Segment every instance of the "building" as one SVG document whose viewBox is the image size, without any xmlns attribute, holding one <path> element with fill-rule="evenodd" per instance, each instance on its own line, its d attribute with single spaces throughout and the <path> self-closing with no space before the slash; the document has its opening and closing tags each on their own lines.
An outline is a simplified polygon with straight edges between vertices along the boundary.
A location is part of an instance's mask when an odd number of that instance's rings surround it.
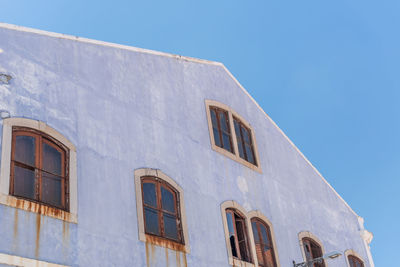
<svg viewBox="0 0 400 267">
<path fill-rule="evenodd" d="M 345 267 L 350 266 L 374 266 L 369 248 L 372 235 L 364 229 L 363 222 L 241 86 L 221 63 L 195 59 L 4 24 L 0 24 L 0 102 L 2 134 L 1 143 L 0 202 L 0 266 L 216 266 L 293 266 L 293 261 L 302 262 L 338 250 L 343 256 L 313 266 Z"/>
</svg>

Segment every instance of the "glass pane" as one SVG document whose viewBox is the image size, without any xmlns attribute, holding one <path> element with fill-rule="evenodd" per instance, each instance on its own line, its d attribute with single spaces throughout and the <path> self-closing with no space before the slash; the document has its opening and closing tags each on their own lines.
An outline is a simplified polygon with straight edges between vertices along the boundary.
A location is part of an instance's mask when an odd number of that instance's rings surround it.
<svg viewBox="0 0 400 267">
<path fill-rule="evenodd" d="M 244 142 L 248 144 L 251 144 L 249 134 L 249 132 L 245 127 L 241 126 L 242 130 L 243 138 L 244 138 Z"/>
<path fill-rule="evenodd" d="M 24 163 L 31 166 L 35 166 L 35 138 L 30 136 L 16 136 L 15 150 L 15 154 L 14 159 L 15 160 L 19 162 Z"/>
<path fill-rule="evenodd" d="M 157 235 L 160 235 L 159 226 L 159 217 L 158 212 L 153 209 L 146 207 L 144 207 L 145 219 L 145 230 L 148 234 L 149 233 Z"/>
<path fill-rule="evenodd" d="M 256 222 L 252 222 L 252 227 L 254 238 L 255 243 L 259 243 L 260 242 L 259 237 L 257 226 L 257 223 Z"/>
<path fill-rule="evenodd" d="M 166 189 L 162 186 L 161 188 L 162 202 L 162 209 L 167 211 L 175 213 L 175 206 L 173 193 Z"/>
<path fill-rule="evenodd" d="M 224 148 L 229 151 L 232 151 L 230 143 L 230 136 L 228 134 L 224 133 L 222 134 L 223 138 L 223 148 Z"/>
<path fill-rule="evenodd" d="M 232 214 L 230 212 L 226 212 L 227 221 L 229 233 L 230 235 L 234 235 L 234 230 L 233 221 Z"/>
<path fill-rule="evenodd" d="M 210 109 L 211 113 L 212 126 L 215 128 L 218 128 L 217 119 L 216 114 L 214 109 Z"/>
<path fill-rule="evenodd" d="M 156 191 L 155 184 L 153 183 L 143 183 L 143 199 L 144 203 L 153 207 L 157 207 Z"/>
<path fill-rule="evenodd" d="M 42 202 L 55 206 L 61 207 L 62 205 L 62 183 L 61 178 L 58 177 L 48 173 L 42 172 Z"/>
<path fill-rule="evenodd" d="M 258 224 L 260 225 L 260 229 L 262 238 L 262 243 L 265 245 L 270 245 L 269 237 L 267 236 L 269 236 L 267 231 L 268 231 L 266 227 L 262 224 Z"/>
<path fill-rule="evenodd" d="M 42 150 L 43 155 L 43 159 L 42 168 L 47 171 L 58 175 L 62 175 L 61 171 L 62 165 L 62 156 L 60 152 L 58 150 L 51 146 L 46 143 L 43 143 L 43 152 Z"/>
<path fill-rule="evenodd" d="M 178 240 L 178 236 L 177 223 L 176 217 L 164 213 L 163 217 L 164 221 L 164 225 L 165 237 L 170 238 L 177 240 Z"/>
<path fill-rule="evenodd" d="M 246 144 L 245 147 L 246 147 L 247 161 L 253 164 L 255 164 L 254 158 L 253 155 L 252 147 L 250 145 Z"/>
<path fill-rule="evenodd" d="M 219 133 L 217 129 L 213 128 L 214 140 L 216 146 L 221 147 L 222 147 L 220 140 Z"/>
<path fill-rule="evenodd" d="M 228 126 L 229 128 L 227 121 L 228 123 L 227 119 L 227 115 L 226 113 L 221 111 L 222 112 L 219 112 L 220 123 L 221 129 L 222 130 L 226 132 L 230 132 Z"/>
<path fill-rule="evenodd" d="M 15 166 L 14 169 L 14 195 L 24 197 L 31 199 L 35 199 L 35 171 L 31 170 L 17 166 Z"/>
</svg>

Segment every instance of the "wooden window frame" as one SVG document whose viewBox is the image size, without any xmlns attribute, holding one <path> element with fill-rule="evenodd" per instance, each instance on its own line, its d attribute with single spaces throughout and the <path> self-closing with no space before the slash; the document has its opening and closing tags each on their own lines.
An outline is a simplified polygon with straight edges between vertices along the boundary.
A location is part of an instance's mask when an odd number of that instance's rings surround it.
<svg viewBox="0 0 400 267">
<path fill-rule="evenodd" d="M 156 192 L 156 199 L 157 207 L 153 207 L 143 202 L 143 214 L 145 207 L 147 207 L 157 211 L 159 220 L 158 221 L 159 231 L 160 235 L 157 235 L 146 230 L 146 218 L 144 215 L 145 234 L 152 235 L 161 238 L 167 239 L 181 244 L 185 244 L 182 232 L 181 218 L 180 213 L 179 192 L 169 184 L 161 179 L 157 177 L 153 176 L 142 176 L 141 179 L 142 195 L 142 199 L 144 199 L 144 192 L 143 187 L 144 183 L 150 183 L 155 184 Z M 178 239 L 173 239 L 165 236 L 164 220 L 163 217 L 164 214 L 169 214 L 174 216 L 177 220 L 177 229 Z M 170 212 L 162 208 L 162 203 L 161 186 L 162 186 L 173 194 L 174 202 L 175 213 Z"/>
<path fill-rule="evenodd" d="M 266 245 L 271 250 L 272 258 L 272 263 L 274 267 L 277 267 L 277 262 L 275 254 L 275 249 L 273 239 L 269 225 L 259 218 L 258 217 L 255 217 L 251 218 L 251 223 L 256 223 L 256 224 L 258 235 L 260 242 L 262 250 Z M 260 225 L 264 226 L 266 228 L 269 241 L 269 244 L 265 243 L 264 242 L 263 237 L 260 230 L 261 226 Z M 267 261 L 264 253 L 262 253 L 262 255 L 264 263 L 268 262 Z M 263 267 L 267 267 L 269 265 L 260 265 L 260 263 L 258 263 L 258 265 Z M 256 246 L 256 241 L 255 244 Z"/>
<path fill-rule="evenodd" d="M 255 132 L 253 128 L 247 121 L 232 109 L 228 106 L 219 102 L 211 100 L 205 100 L 206 113 L 211 145 L 212 149 L 229 158 L 257 172 L 262 173 L 258 150 L 255 136 Z M 229 127 L 231 140 L 232 144 L 232 151 L 227 150 L 221 147 L 216 145 L 215 140 L 212 121 L 211 114 L 211 109 L 219 109 L 227 112 L 228 116 Z M 240 122 L 249 132 L 249 136 L 252 144 L 252 149 L 254 161 L 254 164 L 240 157 L 237 136 L 234 126 L 234 118 Z"/>
<path fill-rule="evenodd" d="M 312 242 L 317 245 L 320 249 L 321 253 L 321 256 L 325 254 L 325 250 L 323 244 L 318 238 L 318 237 L 308 231 L 303 231 L 298 234 L 299 241 L 301 252 L 303 256 L 303 261 L 307 261 L 308 260 L 306 255 L 305 248 L 304 240 L 308 240 Z M 324 260 L 322 264 L 321 264 L 318 266 L 325 267 L 327 267 L 328 266 L 325 260 Z M 313 267 L 317 267 L 318 265 L 315 265 L 314 263 Z"/>
<path fill-rule="evenodd" d="M 311 258 L 307 258 L 307 254 L 306 257 L 306 261 L 312 260 L 323 256 L 323 252 L 321 246 L 315 241 L 312 238 L 306 237 L 302 239 L 303 245 L 303 249 L 307 249 L 305 248 L 308 247 L 310 248 L 310 252 Z M 313 267 L 326 267 L 325 262 L 325 260 L 324 259 L 322 263 L 315 263 L 314 262 Z M 321 255 L 314 255 L 313 247 L 319 250 L 319 253 L 317 253 Z"/>
<path fill-rule="evenodd" d="M 236 129 L 235 128 L 235 133 L 237 138 L 238 144 L 238 152 L 239 150 L 239 146 L 241 146 L 243 151 L 243 157 L 241 157 L 239 152 L 239 157 L 240 157 L 248 162 L 257 166 L 257 162 L 254 151 L 254 145 L 253 145 L 251 129 L 250 129 L 239 119 L 235 117 L 233 117 L 233 121 L 234 125 L 236 121 L 239 127 L 239 133 L 236 133 Z M 249 156 L 246 149 L 246 145 L 250 146 L 252 155 L 254 162 L 255 163 L 253 163 L 249 161 Z M 249 134 L 250 143 L 246 143 L 244 136 L 243 129 L 247 130 Z"/>
<path fill-rule="evenodd" d="M 10 195 L 38 203 L 44 205 L 67 211 L 69 211 L 69 177 L 68 173 L 69 165 L 69 149 L 57 140 L 46 134 L 37 130 L 25 127 L 13 126 L 12 129 L 12 147 L 11 152 Z M 21 196 L 17 196 L 14 191 L 14 182 L 15 178 L 14 169 L 15 166 L 19 166 L 26 169 L 33 169 L 35 173 L 35 198 L 29 198 Z M 43 173 L 45 172 L 61 178 L 61 206 L 58 206 L 47 203 L 42 200 Z M 35 138 L 35 167 L 15 160 L 16 144 L 16 136 L 29 136 Z M 61 176 L 44 170 L 42 165 L 43 161 L 43 151 L 42 144 L 46 144 L 61 152 Z"/>
<path fill-rule="evenodd" d="M 226 214 L 231 214 L 234 231 L 234 240 L 236 248 L 236 252 L 237 256 L 232 256 L 234 257 L 241 261 L 252 263 L 253 263 L 248 233 L 248 227 L 249 227 L 246 222 L 246 217 L 240 213 L 241 212 L 236 209 L 232 208 L 227 208 L 225 211 Z M 246 253 L 248 254 L 246 259 L 244 255 L 240 255 L 242 254 L 238 237 L 237 221 L 236 216 L 238 217 L 241 222 L 243 227 L 242 232 L 244 236 L 244 240 L 239 241 L 242 242 L 244 242 Z M 230 249 L 233 250 L 233 249 L 230 244 Z"/>
<path fill-rule="evenodd" d="M 6 118 L 2 120 L 2 135 L 1 158 L 0 181 L 0 204 L 50 217 L 72 223 L 78 223 L 78 201 L 77 178 L 77 157 L 76 148 L 73 143 L 69 141 L 66 137 L 56 130 L 45 123 L 41 121 L 24 118 L 13 117 L 11 118 Z M 13 127 L 23 127 L 35 130 L 45 134 L 49 139 L 57 144 L 62 144 L 68 151 L 66 158 L 69 164 L 66 167 L 66 173 L 68 173 L 69 209 L 68 211 L 41 203 L 30 199 L 16 197 L 10 194 L 11 174 L 11 170 Z"/>
<path fill-rule="evenodd" d="M 231 128 L 230 126 L 229 113 L 225 110 L 214 106 L 210 106 L 210 117 L 211 115 L 211 111 L 215 111 L 217 123 L 216 127 L 218 134 L 218 138 L 221 145 L 222 146 L 218 146 L 216 143 L 215 145 L 221 148 L 226 150 L 231 153 L 234 153 L 234 149 L 232 139 L 232 133 L 230 129 Z M 221 113 L 224 113 L 226 117 L 226 123 L 228 127 L 228 131 L 224 131 L 221 126 L 221 121 L 220 119 Z M 223 135 L 224 133 L 228 135 L 229 136 L 229 140 L 230 150 L 226 149 L 224 146 Z M 214 134 L 214 144 L 215 142 L 215 136 Z M 214 125 L 212 125 L 212 126 L 214 130 Z"/>
<path fill-rule="evenodd" d="M 156 169 L 148 168 L 142 168 L 134 170 L 134 175 L 136 198 L 136 207 L 138 222 L 138 236 L 139 240 L 144 242 L 147 244 L 151 244 L 162 247 L 168 248 L 172 250 L 190 253 L 189 239 L 186 216 L 184 198 L 184 193 L 182 188 L 172 179 L 167 175 L 160 170 Z M 177 192 L 176 198 L 177 204 L 179 203 L 181 238 L 183 243 L 180 243 L 173 239 L 170 239 L 146 233 L 145 226 L 145 218 L 143 210 L 143 202 L 142 177 L 155 177 L 161 181 L 165 182 L 167 184 Z"/>
</svg>

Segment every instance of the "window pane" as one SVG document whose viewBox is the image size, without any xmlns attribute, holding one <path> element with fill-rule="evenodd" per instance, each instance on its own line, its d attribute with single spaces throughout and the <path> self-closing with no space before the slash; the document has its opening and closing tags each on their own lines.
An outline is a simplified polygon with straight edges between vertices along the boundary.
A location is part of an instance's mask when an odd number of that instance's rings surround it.
<svg viewBox="0 0 400 267">
<path fill-rule="evenodd" d="M 229 129 L 227 118 L 227 114 L 224 112 L 220 111 L 219 114 L 221 130 L 225 131 L 226 132 L 230 132 Z"/>
<path fill-rule="evenodd" d="M 153 207 L 157 207 L 156 191 L 155 184 L 153 183 L 143 183 L 143 193 L 144 203 Z"/>
<path fill-rule="evenodd" d="M 14 160 L 31 166 L 35 166 L 35 138 L 30 136 L 16 136 L 15 147 L 15 153 Z"/>
<path fill-rule="evenodd" d="M 260 225 L 260 229 L 262 238 L 262 243 L 265 245 L 270 245 L 270 242 L 268 236 L 269 236 L 267 232 L 268 231 L 266 227 L 262 224 L 258 224 Z"/>
<path fill-rule="evenodd" d="M 31 170 L 17 166 L 15 166 L 14 169 L 14 195 L 24 197 L 31 199 L 35 199 L 35 171 Z"/>
<path fill-rule="evenodd" d="M 229 151 L 232 151 L 230 143 L 230 135 L 229 135 L 225 133 L 222 134 L 223 138 L 223 148 L 224 148 Z"/>
<path fill-rule="evenodd" d="M 167 210 L 167 211 L 175 213 L 175 208 L 174 197 L 172 193 L 168 190 L 161 186 L 162 204 L 162 209 Z"/>
<path fill-rule="evenodd" d="M 178 240 L 178 234 L 176 217 L 168 214 L 164 213 L 163 217 L 164 221 L 164 225 L 165 237 L 170 238 L 177 240 Z"/>
<path fill-rule="evenodd" d="M 235 219 L 237 235 L 239 246 L 241 257 L 241 259 L 247 261 L 249 260 L 247 246 L 245 229 L 244 222 L 240 219 Z"/>
<path fill-rule="evenodd" d="M 55 206 L 61 207 L 62 205 L 62 183 L 61 178 L 58 177 L 48 173 L 42 172 L 42 202 Z"/>
<path fill-rule="evenodd" d="M 144 207 L 145 219 L 145 230 L 148 234 L 149 233 L 157 235 L 160 235 L 159 226 L 159 217 L 158 212 L 153 209 L 146 207 Z"/>
<path fill-rule="evenodd" d="M 253 164 L 255 164 L 255 161 L 254 160 L 252 147 L 250 145 L 246 144 L 245 147 L 246 147 L 247 161 Z"/>
<path fill-rule="evenodd" d="M 238 256 L 235 239 L 235 233 L 233 223 L 233 218 L 231 213 L 230 212 L 226 212 L 228 228 L 229 233 L 229 237 L 231 248 L 232 254 L 234 257 L 238 257 Z"/>
<path fill-rule="evenodd" d="M 214 140 L 216 146 L 221 147 L 222 147 L 222 145 L 220 141 L 219 133 L 217 129 L 213 128 Z"/>
<path fill-rule="evenodd" d="M 263 253 L 262 244 L 258 243 L 256 243 L 256 253 L 259 265 L 260 266 L 265 266 L 264 263 Z"/>
<path fill-rule="evenodd" d="M 259 237 L 257 226 L 257 223 L 256 222 L 252 222 L 252 227 L 254 238 L 255 243 L 259 243 L 260 242 Z"/>
<path fill-rule="evenodd" d="M 43 161 L 42 166 L 43 170 L 59 175 L 62 175 L 61 171 L 62 165 L 62 156 L 60 152 L 56 149 L 48 144 L 43 142 L 42 150 L 43 157 Z"/>
<path fill-rule="evenodd" d="M 249 132 L 245 127 L 241 126 L 242 130 L 243 138 L 244 138 L 244 142 L 248 144 L 251 144 L 249 134 Z"/>
<path fill-rule="evenodd" d="M 214 109 L 210 109 L 211 113 L 212 126 L 215 128 L 218 128 L 216 113 Z"/>
</svg>

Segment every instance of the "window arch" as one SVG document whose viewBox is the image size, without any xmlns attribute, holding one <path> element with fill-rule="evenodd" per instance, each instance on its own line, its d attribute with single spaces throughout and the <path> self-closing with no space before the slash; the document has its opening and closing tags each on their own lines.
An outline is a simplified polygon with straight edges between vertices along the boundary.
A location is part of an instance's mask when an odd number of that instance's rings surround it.
<svg viewBox="0 0 400 267">
<path fill-rule="evenodd" d="M 346 250 L 345 252 L 345 256 L 347 263 L 348 266 L 351 267 L 363 267 L 365 266 L 363 261 L 361 257 L 353 250 Z"/>
<path fill-rule="evenodd" d="M 299 239 L 302 252 L 304 261 L 309 261 L 323 256 L 325 252 L 321 241 L 315 236 L 310 232 L 302 232 L 300 233 L 299 234 Z M 326 267 L 325 261 L 321 262 L 323 263 L 314 263 L 312 267 Z"/>
<path fill-rule="evenodd" d="M 188 233 L 186 223 L 186 218 L 183 200 L 183 190 L 178 184 L 162 172 L 160 170 L 145 168 L 135 170 L 135 181 L 139 236 L 140 241 L 149 242 L 161 246 L 176 250 L 184 251 L 190 253 L 188 238 Z"/>
<path fill-rule="evenodd" d="M 242 117 L 228 106 L 213 100 L 205 100 L 206 107 L 206 111 L 209 129 L 211 145 L 212 149 L 256 171 L 261 172 L 258 153 L 254 131 L 250 124 Z"/>
<path fill-rule="evenodd" d="M 76 148 L 69 140 L 60 133 L 43 122 L 35 120 L 23 118 L 5 118 L 3 122 L 2 151 L 0 181 L 0 203 L 6 205 L 75 223 L 77 222 L 77 185 L 76 162 Z"/>
</svg>

